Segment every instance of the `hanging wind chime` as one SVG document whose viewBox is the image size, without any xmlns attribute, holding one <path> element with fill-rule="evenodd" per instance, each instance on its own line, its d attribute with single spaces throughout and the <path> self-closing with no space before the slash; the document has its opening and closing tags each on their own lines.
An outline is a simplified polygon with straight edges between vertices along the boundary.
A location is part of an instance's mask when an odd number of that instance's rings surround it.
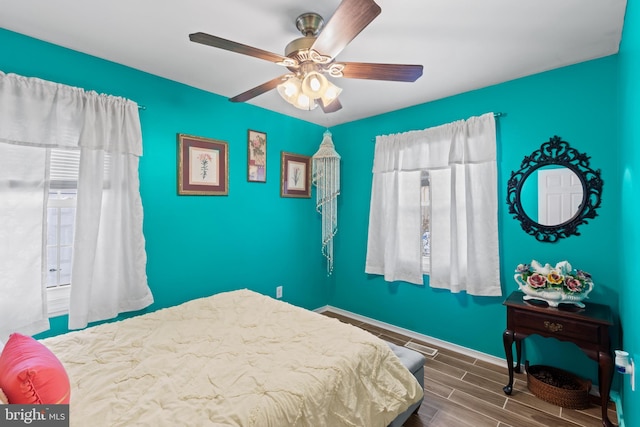
<svg viewBox="0 0 640 427">
<path fill-rule="evenodd" d="M 331 276 L 333 269 L 333 239 L 337 231 L 337 197 L 340 193 L 340 156 L 335 150 L 331 136 L 331 132 L 327 130 L 324 135 L 318 151 L 312 156 L 312 183 L 317 187 L 316 196 L 316 209 L 322 216 L 322 253 L 327 259 L 327 274 Z"/>
</svg>

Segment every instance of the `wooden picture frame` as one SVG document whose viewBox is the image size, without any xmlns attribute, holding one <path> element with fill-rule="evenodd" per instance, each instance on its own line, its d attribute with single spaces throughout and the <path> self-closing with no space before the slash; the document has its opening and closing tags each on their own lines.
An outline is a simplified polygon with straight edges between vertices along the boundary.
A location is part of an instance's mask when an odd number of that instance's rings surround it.
<svg viewBox="0 0 640 427">
<path fill-rule="evenodd" d="M 227 142 L 201 137 L 182 134 L 178 134 L 178 195 L 228 195 L 228 146 Z"/>
<path fill-rule="evenodd" d="M 266 172 L 267 138 L 266 133 L 249 129 L 247 139 L 247 150 L 248 154 L 247 159 L 247 180 L 250 182 L 266 183 Z"/>
<path fill-rule="evenodd" d="M 281 197 L 304 198 L 311 198 L 311 157 L 287 152 L 281 152 Z"/>
</svg>

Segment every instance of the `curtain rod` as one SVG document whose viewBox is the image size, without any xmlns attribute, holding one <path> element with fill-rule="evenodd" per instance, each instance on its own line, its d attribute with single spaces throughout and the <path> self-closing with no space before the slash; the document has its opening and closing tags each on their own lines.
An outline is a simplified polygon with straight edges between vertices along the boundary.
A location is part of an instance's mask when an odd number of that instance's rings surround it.
<svg viewBox="0 0 640 427">
<path fill-rule="evenodd" d="M 496 118 L 503 117 L 507 115 L 507 113 L 499 112 L 495 112 L 497 113 L 493 113 L 494 118 Z M 370 141 L 375 142 L 376 140 L 376 138 L 372 138 L 372 140 Z"/>
</svg>

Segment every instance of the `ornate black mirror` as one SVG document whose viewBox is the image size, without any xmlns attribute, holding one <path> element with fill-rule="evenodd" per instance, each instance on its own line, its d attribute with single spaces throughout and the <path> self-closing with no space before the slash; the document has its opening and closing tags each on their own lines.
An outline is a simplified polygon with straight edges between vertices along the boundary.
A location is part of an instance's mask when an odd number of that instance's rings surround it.
<svg viewBox="0 0 640 427">
<path fill-rule="evenodd" d="M 551 242 L 574 235 L 579 235 L 578 226 L 597 216 L 596 209 L 600 206 L 603 182 L 600 176 L 600 170 L 593 170 L 589 163 L 590 157 L 572 148 L 558 136 L 554 136 L 549 141 L 542 144 L 540 148 L 524 158 L 518 171 L 513 171 L 508 182 L 507 199 L 510 214 L 521 223 L 523 230 L 540 241 Z"/>
</svg>

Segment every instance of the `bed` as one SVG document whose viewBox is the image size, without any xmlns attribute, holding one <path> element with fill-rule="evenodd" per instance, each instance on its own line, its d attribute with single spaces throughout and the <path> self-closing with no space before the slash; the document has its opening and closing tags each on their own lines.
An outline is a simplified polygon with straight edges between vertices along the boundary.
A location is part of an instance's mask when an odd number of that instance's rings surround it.
<svg viewBox="0 0 640 427">
<path fill-rule="evenodd" d="M 248 290 L 237 290 L 187 302 L 175 307 L 42 340 L 43 344 L 59 358 L 67 372 L 71 385 L 70 416 L 71 426 L 236 426 L 277 427 L 300 426 L 319 427 L 357 426 L 364 427 L 387 426 L 400 414 L 423 398 L 423 389 L 385 342 L 363 330 L 330 318 Z"/>
</svg>

